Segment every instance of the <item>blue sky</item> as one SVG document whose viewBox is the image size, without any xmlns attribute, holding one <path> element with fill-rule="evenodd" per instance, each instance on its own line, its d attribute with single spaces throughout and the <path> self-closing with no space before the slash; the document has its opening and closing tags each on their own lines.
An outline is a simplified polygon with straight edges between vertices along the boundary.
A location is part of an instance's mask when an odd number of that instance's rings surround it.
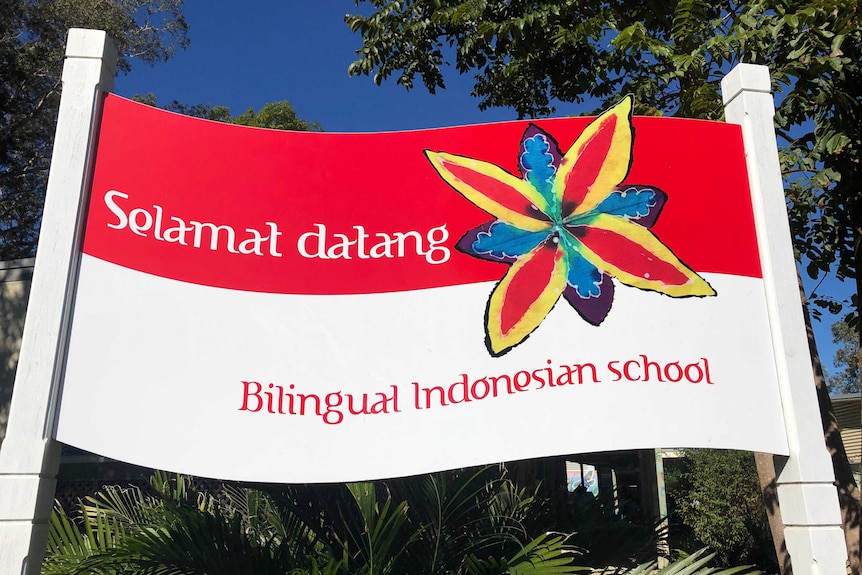
<svg viewBox="0 0 862 575">
<path fill-rule="evenodd" d="M 478 110 L 478 99 L 471 98 L 472 76 L 459 76 L 453 68 L 446 76 L 447 89 L 430 96 L 417 77 L 415 89 L 407 91 L 391 78 L 378 87 L 368 76 L 348 78 L 347 69 L 361 43 L 360 36 L 351 32 L 343 20 L 345 14 L 367 10 L 366 6 L 356 7 L 350 0 L 275 0 L 246 2 L 241 5 L 225 0 L 188 0 L 184 11 L 190 26 L 191 45 L 168 62 L 151 67 L 137 62 L 131 73 L 117 78 L 114 91 L 123 96 L 153 93 L 163 105 L 175 100 L 188 105 L 207 103 L 228 106 L 235 115 L 251 107 L 258 109 L 267 102 L 289 100 L 303 119 L 320 123 L 327 132 L 355 132 L 404 130 L 517 119 L 511 109 Z M 821 357 L 827 366 L 831 364 L 835 348 L 828 328 L 834 318 L 826 314 L 823 321 L 814 323 Z M 587 112 L 591 106 L 564 105 L 558 108 L 558 115 L 575 115 Z M 832 282 L 827 289 L 846 294 L 849 286 Z"/>
<path fill-rule="evenodd" d="M 345 13 L 358 11 L 353 2 L 340 0 L 248 2 L 239 10 L 236 4 L 220 0 L 205 2 L 192 0 L 186 4 L 185 12 L 190 26 L 191 45 L 167 63 L 150 67 L 138 64 L 129 75 L 117 78 L 116 91 L 125 96 L 153 92 L 164 105 L 175 99 L 185 104 L 205 103 L 229 106 L 235 115 L 250 107 L 258 109 L 267 102 L 289 100 L 303 119 L 319 122 L 327 132 L 402 130 L 514 119 L 516 115 L 510 110 L 478 111 L 477 100 L 470 97 L 471 77 L 460 78 L 454 71 L 449 78 L 449 88 L 431 97 L 422 86 L 408 91 L 391 80 L 378 88 L 369 77 L 347 77 L 347 69 L 361 43 L 359 36 L 352 33 L 343 20 Z"/>
</svg>

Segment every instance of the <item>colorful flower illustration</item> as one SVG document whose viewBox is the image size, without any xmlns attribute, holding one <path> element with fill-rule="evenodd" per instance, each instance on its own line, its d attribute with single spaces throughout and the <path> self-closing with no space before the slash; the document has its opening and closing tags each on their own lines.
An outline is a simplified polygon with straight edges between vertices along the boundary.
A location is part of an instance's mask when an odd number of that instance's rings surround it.
<svg viewBox="0 0 862 575">
<path fill-rule="evenodd" d="M 609 313 L 614 295 L 613 277 L 623 284 L 675 297 L 712 296 L 716 293 L 705 280 L 685 265 L 650 231 L 665 204 L 666 194 L 653 186 L 620 185 L 630 170 L 634 135 L 631 123 L 632 100 L 628 96 L 590 123 L 564 155 L 550 135 L 531 123 L 522 139 L 519 158 L 520 178 L 489 162 L 443 152 L 424 152 L 439 175 L 460 194 L 496 219 L 466 233 L 457 246 L 461 251 L 479 258 L 511 264 L 509 269 L 490 295 L 486 312 L 486 343 L 491 354 L 498 357 L 524 341 L 540 324 L 562 296 L 587 322 L 598 326 Z"/>
</svg>

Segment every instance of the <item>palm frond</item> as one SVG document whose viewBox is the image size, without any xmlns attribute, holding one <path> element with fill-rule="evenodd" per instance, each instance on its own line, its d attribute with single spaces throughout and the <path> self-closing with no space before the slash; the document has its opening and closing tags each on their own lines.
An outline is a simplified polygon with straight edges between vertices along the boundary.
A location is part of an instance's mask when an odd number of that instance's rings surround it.
<svg viewBox="0 0 862 575">
<path fill-rule="evenodd" d="M 708 567 L 708 563 L 715 557 L 715 553 L 709 553 L 706 547 L 684 558 L 675 561 L 660 569 L 657 569 L 657 562 L 653 561 L 641 564 L 626 573 L 629 575 L 734 575 L 742 573 L 749 575 L 755 575 L 761 572 L 751 566 L 740 566 L 729 568 Z"/>
<path fill-rule="evenodd" d="M 378 499 L 375 484 L 368 482 L 347 484 L 347 488 L 355 503 L 361 522 L 360 530 L 347 531 L 347 540 L 350 545 L 346 550 L 352 555 L 353 569 L 358 568 L 358 572 L 376 575 L 384 575 L 390 573 L 402 550 L 395 545 L 402 539 L 402 528 L 406 520 L 406 501 L 394 502 L 389 494 L 380 503 Z"/>
<path fill-rule="evenodd" d="M 469 575 L 571 575 L 590 570 L 590 568 L 573 565 L 574 558 L 577 553 L 573 548 L 565 544 L 565 537 L 558 534 L 547 533 L 539 536 L 530 541 L 510 557 L 489 557 L 482 559 L 475 556 L 468 557 L 464 567 Z"/>
<path fill-rule="evenodd" d="M 59 503 L 56 503 L 49 527 L 49 536 L 46 556 L 42 570 L 43 575 L 63 575 L 79 571 L 86 560 L 94 554 L 104 552 L 112 548 L 125 537 L 126 532 L 122 523 L 113 518 L 104 516 L 91 519 L 84 515 L 77 521 L 70 517 Z"/>
</svg>

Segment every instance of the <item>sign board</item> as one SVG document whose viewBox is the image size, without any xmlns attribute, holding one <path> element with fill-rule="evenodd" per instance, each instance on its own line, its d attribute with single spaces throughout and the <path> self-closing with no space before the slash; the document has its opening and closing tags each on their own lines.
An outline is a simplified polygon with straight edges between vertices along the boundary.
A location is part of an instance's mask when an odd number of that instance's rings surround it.
<svg viewBox="0 0 862 575">
<path fill-rule="evenodd" d="M 59 441 L 119 460 L 201 476 L 268 482 L 324 482 L 400 476 L 462 466 L 558 454 L 662 446 L 731 448 L 788 453 L 740 126 L 722 123 L 632 116 L 626 99 L 599 117 L 516 122 L 406 132 L 363 134 L 297 133 L 245 128 L 183 117 L 107 94 L 100 129 L 56 434 Z"/>
<path fill-rule="evenodd" d="M 71 29 L 68 36 L 61 102 L 31 293 L 7 428 L 0 455 L 0 573 L 37 573 L 47 537 L 60 451 L 56 439 L 122 460 L 201 475 L 263 481 L 327 481 L 380 477 L 548 454 L 657 445 L 732 447 L 784 453 L 776 483 L 787 547 L 797 573 L 845 573 L 846 553 L 834 480 L 816 406 L 775 138 L 770 77 L 766 67 L 740 63 L 721 81 L 726 119 L 736 126 L 630 117 L 631 102 L 625 99 L 595 120 L 573 119 L 375 135 L 287 134 L 206 123 L 160 112 L 109 96 L 118 58 L 104 31 Z"/>
</svg>

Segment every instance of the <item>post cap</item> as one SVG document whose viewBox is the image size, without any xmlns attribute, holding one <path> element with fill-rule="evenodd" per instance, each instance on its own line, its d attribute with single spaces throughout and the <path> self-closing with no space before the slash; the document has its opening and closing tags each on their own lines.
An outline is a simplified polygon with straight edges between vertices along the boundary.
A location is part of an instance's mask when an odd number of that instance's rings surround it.
<svg viewBox="0 0 862 575">
<path fill-rule="evenodd" d="M 771 86 L 769 69 L 767 66 L 744 63 L 740 63 L 733 68 L 721 81 L 721 89 L 723 101 L 725 105 L 735 98 L 738 94 L 745 91 L 771 94 Z"/>
<path fill-rule="evenodd" d="M 108 37 L 106 31 L 75 28 L 71 28 L 68 33 L 66 52 L 66 58 L 103 59 L 104 65 L 113 70 L 116 70 L 117 62 L 117 52 L 113 43 Z"/>
</svg>

